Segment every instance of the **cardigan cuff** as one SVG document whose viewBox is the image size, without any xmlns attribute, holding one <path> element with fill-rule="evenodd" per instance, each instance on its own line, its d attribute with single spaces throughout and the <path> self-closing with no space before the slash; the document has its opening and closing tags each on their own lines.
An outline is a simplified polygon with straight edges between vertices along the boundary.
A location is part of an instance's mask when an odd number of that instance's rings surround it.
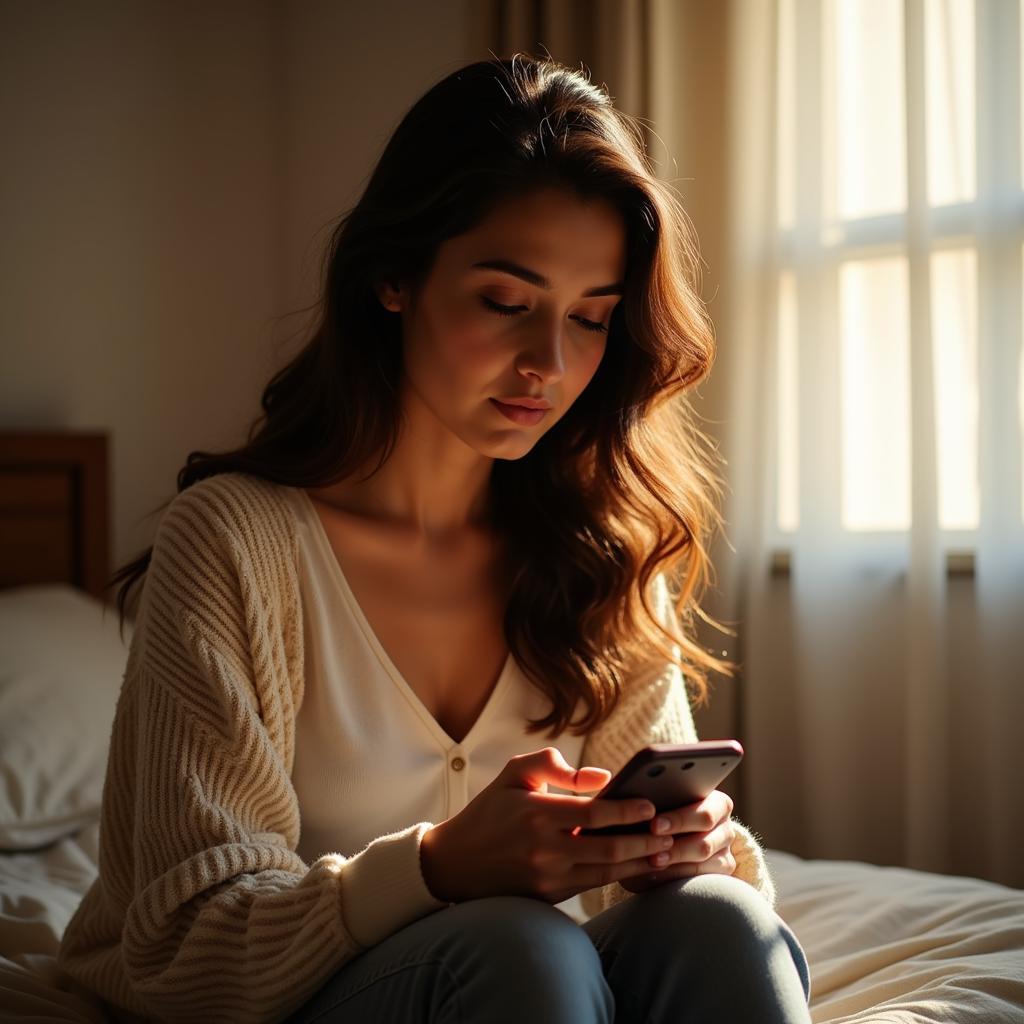
<svg viewBox="0 0 1024 1024">
<path fill-rule="evenodd" d="M 730 818 L 736 835 L 730 848 L 737 865 L 733 875 L 748 883 L 762 895 L 774 910 L 777 900 L 775 887 L 766 862 L 763 849 L 758 841 L 758 837 L 736 818 Z"/>
<path fill-rule="evenodd" d="M 434 826 L 429 822 L 420 822 L 405 829 L 375 839 L 357 854 L 347 859 L 340 870 L 341 912 L 346 928 L 356 943 L 363 948 L 369 948 L 414 920 L 451 905 L 434 897 L 426 885 L 420 866 L 420 845 L 423 834 Z"/>
</svg>

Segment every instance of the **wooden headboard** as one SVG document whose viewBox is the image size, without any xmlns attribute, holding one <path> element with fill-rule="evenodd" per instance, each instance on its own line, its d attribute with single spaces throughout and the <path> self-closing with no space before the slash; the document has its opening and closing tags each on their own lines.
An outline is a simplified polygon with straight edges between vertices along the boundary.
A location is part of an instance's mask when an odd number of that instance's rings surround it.
<svg viewBox="0 0 1024 1024">
<path fill-rule="evenodd" d="M 105 601 L 104 588 L 109 575 L 110 530 L 108 488 L 108 434 L 64 431 L 42 433 L 0 432 L 0 587 L 59 582 L 69 583 Z"/>
</svg>

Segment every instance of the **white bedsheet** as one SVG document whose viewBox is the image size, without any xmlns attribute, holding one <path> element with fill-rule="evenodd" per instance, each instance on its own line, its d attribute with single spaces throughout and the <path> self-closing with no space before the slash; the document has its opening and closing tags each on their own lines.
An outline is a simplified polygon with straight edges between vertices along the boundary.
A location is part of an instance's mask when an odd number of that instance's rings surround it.
<svg viewBox="0 0 1024 1024">
<path fill-rule="evenodd" d="M 57 971 L 55 957 L 64 928 L 97 872 L 99 824 L 96 820 L 75 834 L 39 851 L 0 854 L 0 1021 L 84 1021 L 106 1024 L 108 1019 L 97 1002 Z"/>
<path fill-rule="evenodd" d="M 820 1024 L 1024 1024 L 1024 892 L 979 880 L 843 861 L 807 860 L 779 851 L 767 851 L 779 894 L 778 912 L 793 928 L 808 955 L 812 977 L 811 1018 Z M 98 828 L 98 821 L 43 851 L 0 855 L 0 1021 L 107 1022 L 98 1004 L 56 971 L 55 957 L 61 933 L 97 870 Z"/>
<path fill-rule="evenodd" d="M 811 1008 L 814 1024 L 933 1024 L 1017 1024 L 1024 1021 L 1024 891 L 975 879 L 839 860 L 805 860 L 784 852 L 768 850 L 768 859 L 779 893 L 778 912 L 795 932 L 809 958 L 812 976 Z"/>
</svg>

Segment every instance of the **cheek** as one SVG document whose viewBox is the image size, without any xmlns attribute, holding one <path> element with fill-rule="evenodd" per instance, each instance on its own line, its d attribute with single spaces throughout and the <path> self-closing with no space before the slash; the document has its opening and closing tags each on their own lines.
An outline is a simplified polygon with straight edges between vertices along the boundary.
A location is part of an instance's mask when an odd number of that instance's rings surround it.
<svg viewBox="0 0 1024 1024">
<path fill-rule="evenodd" d="M 451 359 L 458 363 L 466 377 L 487 375 L 500 367 L 507 358 L 508 354 L 496 336 L 478 323 L 468 322 L 463 329 L 452 333 L 446 346 Z"/>
<path fill-rule="evenodd" d="M 410 372 L 423 380 L 441 380 L 450 389 L 452 382 L 459 381 L 470 383 L 484 378 L 482 385 L 489 382 L 485 379 L 500 371 L 504 354 L 493 330 L 477 316 L 458 310 L 444 310 L 419 325 L 418 333 L 410 352 Z"/>
<path fill-rule="evenodd" d="M 584 390 L 597 371 L 605 352 L 606 344 L 599 343 L 579 354 L 574 370 L 574 389 L 576 396 Z"/>
</svg>

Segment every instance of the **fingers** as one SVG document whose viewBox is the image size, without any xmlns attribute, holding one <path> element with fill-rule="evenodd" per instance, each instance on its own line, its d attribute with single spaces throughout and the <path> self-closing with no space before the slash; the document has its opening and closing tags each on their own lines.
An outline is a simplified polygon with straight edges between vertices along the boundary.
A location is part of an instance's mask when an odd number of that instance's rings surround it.
<svg viewBox="0 0 1024 1024">
<path fill-rule="evenodd" d="M 612 882 L 652 876 L 652 869 L 646 857 L 615 863 L 609 863 L 578 865 L 572 873 L 573 884 L 583 888 L 592 888 L 606 885 Z"/>
<path fill-rule="evenodd" d="M 619 831 L 626 825 L 639 825 L 629 831 L 641 830 L 639 826 L 653 816 L 643 808 L 651 806 L 646 800 L 603 800 L 598 797 L 576 797 L 557 794 L 546 794 L 547 805 L 559 827 L 566 828 L 579 825 L 572 835 L 585 834 L 588 830 L 618 826 Z M 670 811 L 660 812 L 656 817 L 668 820 L 668 828 L 656 828 L 657 821 L 649 825 L 645 830 L 672 836 L 677 833 L 707 833 L 731 818 L 733 805 L 731 796 L 717 790 L 701 801 Z"/>
<path fill-rule="evenodd" d="M 649 868 L 633 877 L 618 880 L 623 886 L 633 892 L 640 892 L 674 880 L 678 880 L 706 874 L 721 874 L 734 875 L 737 865 L 731 851 L 727 847 L 702 862 L 687 861 L 671 864 L 664 868 L 653 871 Z"/>
<path fill-rule="evenodd" d="M 654 816 L 655 810 L 653 804 L 643 799 L 610 799 L 546 793 L 541 794 L 546 810 L 555 826 L 564 830 L 576 829 L 577 833 L 600 828 L 635 826 L 628 831 L 643 832 L 648 830 L 643 824 Z"/>
<path fill-rule="evenodd" d="M 685 861 L 702 862 L 729 850 L 736 834 L 731 821 L 727 821 L 708 832 L 684 834 L 674 836 L 671 861 Z"/>
<path fill-rule="evenodd" d="M 650 864 L 646 858 L 660 851 L 671 850 L 673 836 L 654 836 L 645 826 L 654 813 L 654 806 L 645 800 L 613 800 L 589 799 L 557 794 L 533 794 L 533 798 L 544 804 L 544 814 L 557 825 L 562 826 L 558 849 L 570 862 L 580 864 L 623 864 L 631 861 L 649 870 Z M 587 834 L 583 827 L 608 827 L 621 829 L 616 832 Z M 573 825 L 583 819 L 585 826 Z"/>
<path fill-rule="evenodd" d="M 658 816 L 669 819 L 669 832 L 653 832 L 654 808 L 646 799 L 606 799 L 559 794 L 533 793 L 530 798 L 543 804 L 543 817 L 561 833 L 560 853 L 566 858 L 566 868 L 573 864 L 573 883 L 593 887 L 633 878 L 637 885 L 653 884 L 703 873 L 734 873 L 736 865 L 730 849 L 736 833 L 729 818 L 732 802 L 727 794 L 717 791 L 704 800 Z"/>
<path fill-rule="evenodd" d="M 645 859 L 659 852 L 667 852 L 672 848 L 674 837 L 670 835 L 654 835 L 644 826 L 654 814 L 654 806 L 644 800 L 605 800 L 593 799 L 582 805 L 574 801 L 558 807 L 555 814 L 562 817 L 563 823 L 570 824 L 583 818 L 586 824 L 563 831 L 562 849 L 574 862 L 584 864 L 621 863 L 634 860 L 649 869 L 650 865 Z M 603 832 L 587 832 L 587 828 L 612 828 L 618 831 Z"/>
<path fill-rule="evenodd" d="M 651 805 L 644 799 L 608 799 L 558 794 L 543 794 L 547 810 L 556 826 L 565 829 L 575 828 L 573 835 L 599 829 L 614 829 L 618 831 L 641 831 L 640 824 L 654 816 L 642 809 Z M 657 817 L 667 819 L 669 825 L 664 834 L 709 832 L 730 818 L 733 807 L 732 797 L 717 789 L 701 801 L 672 810 L 661 812 Z M 646 831 L 654 829 L 652 824 Z"/>
<path fill-rule="evenodd" d="M 659 884 L 669 880 L 692 877 L 707 874 L 735 874 L 736 862 L 730 850 L 726 848 L 701 861 L 672 861 L 653 870 L 649 864 L 639 877 L 651 884 Z"/>
<path fill-rule="evenodd" d="M 662 811 L 651 825 L 652 831 L 670 833 L 704 833 L 710 831 L 731 817 L 734 804 L 731 797 L 722 791 L 715 791 L 702 801 L 671 811 Z M 669 824 L 664 830 L 658 827 L 660 819 L 665 819 Z"/>
<path fill-rule="evenodd" d="M 684 861 L 677 863 L 670 863 L 665 867 L 652 872 L 648 867 L 645 877 L 652 883 L 658 883 L 677 878 L 682 878 L 714 873 L 731 875 L 735 873 L 736 867 L 736 862 L 730 850 L 726 849 L 717 853 L 706 860 L 697 862 L 691 861 Z"/>
<path fill-rule="evenodd" d="M 648 833 L 633 834 L 565 836 L 563 849 L 574 862 L 582 864 L 607 863 L 620 863 L 637 860 L 643 869 L 652 866 L 646 859 L 660 852 L 667 853 L 673 848 L 673 836 L 655 836 Z"/>
<path fill-rule="evenodd" d="M 730 849 L 736 833 L 730 820 L 726 822 L 709 832 L 677 835 L 673 837 L 674 841 L 666 857 L 661 853 L 652 859 L 656 867 L 679 867 L 682 875 L 712 872 L 732 874 L 736 865 Z"/>
</svg>

